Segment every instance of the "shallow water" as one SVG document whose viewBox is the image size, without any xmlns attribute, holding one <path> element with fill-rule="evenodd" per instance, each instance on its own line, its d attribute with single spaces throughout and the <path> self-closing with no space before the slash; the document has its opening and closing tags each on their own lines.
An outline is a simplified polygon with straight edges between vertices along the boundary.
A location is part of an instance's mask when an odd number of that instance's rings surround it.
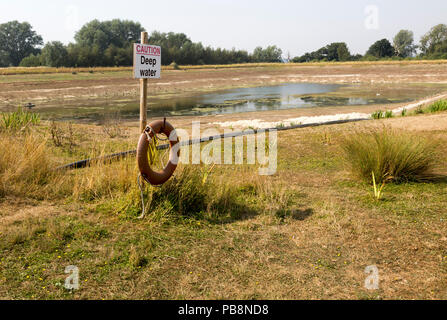
<svg viewBox="0 0 447 320">
<path fill-rule="evenodd" d="M 304 107 L 363 105 L 382 103 L 391 103 L 400 102 L 381 98 L 343 97 L 325 96 L 321 94 L 337 91 L 342 85 L 330 84 L 300 83 L 291 83 L 282 85 L 258 87 L 231 89 L 204 94 L 186 98 L 148 99 L 148 117 L 172 116 L 177 115 L 205 115 L 222 114 L 257 111 L 288 109 Z M 108 100 L 80 106 L 74 102 L 39 110 L 43 118 L 48 118 L 66 120 L 78 120 L 97 121 L 109 117 L 125 119 L 139 119 L 139 102 L 132 100 Z"/>
</svg>

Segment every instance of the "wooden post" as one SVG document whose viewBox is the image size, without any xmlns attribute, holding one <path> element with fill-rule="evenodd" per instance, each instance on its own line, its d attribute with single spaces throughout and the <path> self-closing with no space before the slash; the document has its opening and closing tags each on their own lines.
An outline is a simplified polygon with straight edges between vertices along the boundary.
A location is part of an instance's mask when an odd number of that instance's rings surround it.
<svg viewBox="0 0 447 320">
<path fill-rule="evenodd" d="M 147 125 L 147 89 L 148 79 L 140 79 L 140 132 L 143 133 Z M 141 44 L 148 44 L 148 33 L 146 32 L 142 32 L 141 35 Z"/>
</svg>

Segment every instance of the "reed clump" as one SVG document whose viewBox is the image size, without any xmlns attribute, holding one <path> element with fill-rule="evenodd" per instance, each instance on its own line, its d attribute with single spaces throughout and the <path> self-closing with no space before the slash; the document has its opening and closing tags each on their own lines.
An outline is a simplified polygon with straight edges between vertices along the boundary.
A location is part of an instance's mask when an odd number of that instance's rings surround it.
<svg viewBox="0 0 447 320">
<path fill-rule="evenodd" d="M 374 129 L 350 135 L 345 138 L 342 145 L 344 152 L 344 158 L 349 165 L 353 174 L 367 181 L 371 181 L 371 175 L 373 174 L 377 184 L 381 184 L 386 181 L 393 182 L 420 181 L 425 181 L 434 177 L 434 171 L 438 163 L 439 158 L 437 150 L 438 146 L 437 142 L 422 137 L 416 134 L 405 132 L 400 132 L 386 128 L 378 129 Z"/>
</svg>

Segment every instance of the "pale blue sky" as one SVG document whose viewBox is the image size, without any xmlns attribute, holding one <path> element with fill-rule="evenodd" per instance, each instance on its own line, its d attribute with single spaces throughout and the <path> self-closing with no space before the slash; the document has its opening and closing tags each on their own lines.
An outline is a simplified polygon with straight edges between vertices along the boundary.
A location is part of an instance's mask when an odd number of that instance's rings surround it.
<svg viewBox="0 0 447 320">
<path fill-rule="evenodd" d="M 447 23 L 447 0 L 441 0 L 331 0 L 302 1 L 280 0 L 140 0 L 39 0 L 0 0 L 0 23 L 12 20 L 27 21 L 32 24 L 35 30 L 44 37 L 44 41 L 60 40 L 65 43 L 73 41 L 74 31 L 91 19 L 107 20 L 115 18 L 128 19 L 140 22 L 149 32 L 156 30 L 167 32 L 171 31 L 186 33 L 193 41 L 217 47 L 245 49 L 251 52 L 257 45 L 266 46 L 274 43 L 281 48 L 285 54 L 289 51 L 292 56 L 315 50 L 331 42 L 346 42 L 353 53 L 364 53 L 374 41 L 384 38 L 391 39 L 401 29 L 414 30 L 416 41 L 433 26 L 440 23 Z M 365 13 L 365 9 L 371 5 L 378 8 L 377 25 L 373 6 Z"/>
</svg>

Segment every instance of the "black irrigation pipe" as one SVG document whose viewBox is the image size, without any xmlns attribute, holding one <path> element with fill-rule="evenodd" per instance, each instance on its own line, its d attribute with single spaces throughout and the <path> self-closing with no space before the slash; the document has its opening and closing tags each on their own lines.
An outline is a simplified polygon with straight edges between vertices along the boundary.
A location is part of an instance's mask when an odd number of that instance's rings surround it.
<svg viewBox="0 0 447 320">
<path fill-rule="evenodd" d="M 265 132 L 273 130 L 282 131 L 301 128 L 313 127 L 327 125 L 343 124 L 346 123 L 364 121 L 369 119 L 359 118 L 360 119 L 340 120 L 332 121 L 324 123 L 318 123 L 294 125 L 293 126 L 264 129 L 252 129 L 241 132 L 236 132 L 206 137 L 199 139 L 192 139 L 180 143 L 180 146 L 187 146 L 215 140 L 230 138 L 255 134 L 259 132 Z M 56 168 L 56 170 L 68 170 L 85 168 L 86 167 L 93 163 L 101 161 L 104 163 L 110 163 L 113 161 L 136 155 L 137 150 L 131 150 L 112 154 L 97 158 L 82 160 L 62 166 Z M 157 150 L 165 150 L 169 148 L 169 144 L 157 146 Z"/>
</svg>

